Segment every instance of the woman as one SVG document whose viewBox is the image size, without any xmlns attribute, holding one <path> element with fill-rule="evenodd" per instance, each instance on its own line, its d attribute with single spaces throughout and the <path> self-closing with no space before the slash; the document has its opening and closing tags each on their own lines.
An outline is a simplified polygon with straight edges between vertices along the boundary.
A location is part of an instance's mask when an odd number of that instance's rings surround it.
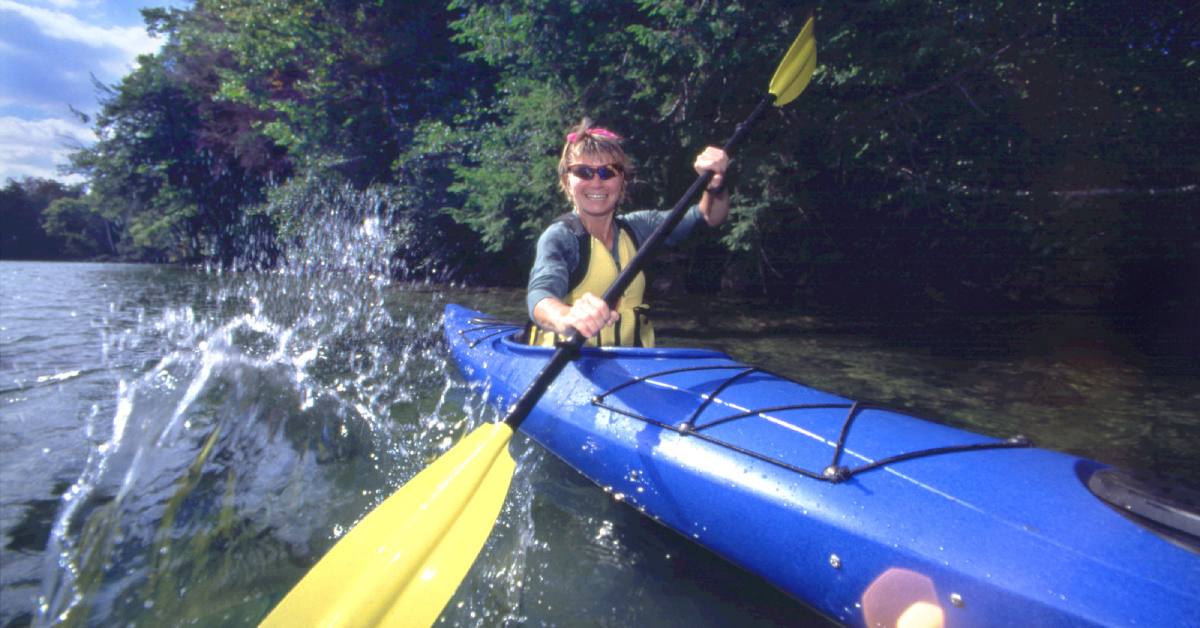
<svg viewBox="0 0 1200 628">
<path fill-rule="evenodd" d="M 610 309 L 601 296 L 635 254 L 639 245 L 667 218 L 668 211 L 641 211 L 615 216 L 618 205 L 623 198 L 633 166 L 620 145 L 621 138 L 605 128 L 593 127 L 587 118 L 567 136 L 558 167 L 560 186 L 574 209 L 555 220 L 538 239 L 537 254 L 528 285 L 527 304 L 532 322 L 529 344 L 551 346 L 574 328 L 594 346 L 654 346 L 654 332 L 644 312 L 645 276 L 640 272 L 624 293 L 616 309 Z M 696 173 L 713 172 L 713 177 L 697 205 L 691 208 L 666 240 L 669 245 L 682 241 L 701 220 L 713 227 L 720 225 L 729 213 L 729 196 L 723 182 L 730 159 L 720 148 L 708 147 L 694 160 Z"/>
</svg>

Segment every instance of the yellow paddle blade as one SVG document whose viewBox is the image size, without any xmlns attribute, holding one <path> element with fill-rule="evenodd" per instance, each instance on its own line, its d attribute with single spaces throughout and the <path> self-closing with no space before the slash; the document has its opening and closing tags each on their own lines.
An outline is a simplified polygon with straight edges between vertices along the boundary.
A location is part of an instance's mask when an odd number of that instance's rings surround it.
<svg viewBox="0 0 1200 628">
<path fill-rule="evenodd" d="M 794 41 L 773 76 L 769 86 L 769 93 L 775 96 L 774 106 L 782 107 L 799 96 L 809 83 L 816 66 L 816 46 L 813 32 L 814 20 L 810 16 L 800 33 Z"/>
<path fill-rule="evenodd" d="M 507 494 L 516 465 L 507 448 L 514 431 L 505 423 L 491 423 L 477 428 L 370 513 L 326 554 L 260 624 L 267 627 L 328 626 L 431 626 L 465 576 L 490 533 Z"/>
</svg>

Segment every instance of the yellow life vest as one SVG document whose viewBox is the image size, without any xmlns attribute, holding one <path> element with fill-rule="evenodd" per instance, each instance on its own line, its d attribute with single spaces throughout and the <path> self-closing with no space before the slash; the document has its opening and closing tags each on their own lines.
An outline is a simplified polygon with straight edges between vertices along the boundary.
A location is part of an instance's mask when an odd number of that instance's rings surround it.
<svg viewBox="0 0 1200 628">
<path fill-rule="evenodd" d="M 568 307 L 588 292 L 601 297 L 617 277 L 621 269 L 625 268 L 637 252 L 637 245 L 632 230 L 619 219 L 615 220 L 618 227 L 616 235 L 619 265 L 603 242 L 584 231 L 576 215 L 560 217 L 575 232 L 580 243 L 580 266 L 587 264 L 581 278 L 574 280 L 578 273 L 572 273 L 572 282 L 563 301 Z M 646 282 L 644 273 L 639 272 L 627 288 L 617 306 L 620 317 L 617 322 L 602 329 L 600 334 L 588 339 L 587 346 L 654 347 L 654 331 L 646 313 L 648 306 L 643 302 Z M 535 324 L 530 324 L 529 343 L 536 346 L 554 346 L 560 339 L 556 333 L 544 330 Z"/>
</svg>

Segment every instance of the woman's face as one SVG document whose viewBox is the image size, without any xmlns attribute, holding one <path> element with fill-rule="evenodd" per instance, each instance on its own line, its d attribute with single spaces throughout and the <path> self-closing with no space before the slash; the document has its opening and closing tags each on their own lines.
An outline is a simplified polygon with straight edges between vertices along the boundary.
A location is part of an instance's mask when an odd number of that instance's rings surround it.
<svg viewBox="0 0 1200 628">
<path fill-rule="evenodd" d="M 622 195 L 625 181 L 619 165 L 615 167 L 611 156 L 595 154 L 580 154 L 572 161 L 571 166 L 590 166 L 592 171 L 587 179 L 568 168 L 566 184 L 573 205 L 582 214 L 599 217 L 613 213 Z M 607 179 L 602 179 L 601 174 L 616 174 Z M 602 167 L 607 167 L 600 172 L 595 172 Z"/>
</svg>

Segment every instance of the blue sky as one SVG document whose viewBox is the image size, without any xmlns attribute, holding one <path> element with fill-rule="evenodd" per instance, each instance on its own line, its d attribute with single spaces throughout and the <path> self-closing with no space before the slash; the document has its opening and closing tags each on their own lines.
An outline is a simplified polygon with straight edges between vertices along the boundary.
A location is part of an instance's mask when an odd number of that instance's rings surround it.
<svg viewBox="0 0 1200 628">
<path fill-rule="evenodd" d="M 92 115 L 100 108 L 92 77 L 111 85 L 135 67 L 137 55 L 157 51 L 163 41 L 148 36 L 138 9 L 147 6 L 189 6 L 185 0 L 0 0 L 0 187 L 10 178 L 29 176 L 75 181 L 79 179 L 58 174 L 58 166 L 65 164 L 73 147 L 92 143 L 96 136 L 70 112 L 71 107 Z"/>
</svg>

